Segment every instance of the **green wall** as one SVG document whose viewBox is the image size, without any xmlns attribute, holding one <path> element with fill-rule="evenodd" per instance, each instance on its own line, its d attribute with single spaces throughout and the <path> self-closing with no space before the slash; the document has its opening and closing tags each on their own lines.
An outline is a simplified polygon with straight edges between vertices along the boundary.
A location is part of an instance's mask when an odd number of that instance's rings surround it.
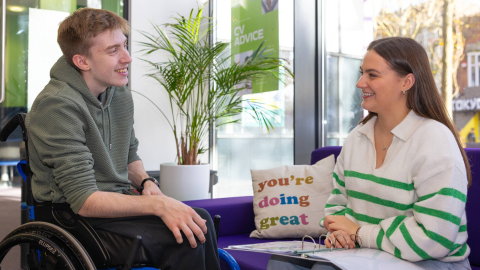
<svg viewBox="0 0 480 270">
<path fill-rule="evenodd" d="M 3 102 L 2 107 L 26 107 L 26 69 L 25 65 L 27 37 L 26 27 L 28 27 L 28 16 L 24 13 L 7 12 L 6 25 L 5 65 L 5 90 L 6 94 L 4 104 Z"/>
<path fill-rule="evenodd" d="M 102 9 L 108 10 L 114 12 L 120 16 L 123 17 L 123 0 L 102 0 Z"/>
<path fill-rule="evenodd" d="M 77 0 L 40 0 L 39 7 L 41 9 L 51 10 L 62 11 L 72 13 L 77 9 Z"/>
</svg>

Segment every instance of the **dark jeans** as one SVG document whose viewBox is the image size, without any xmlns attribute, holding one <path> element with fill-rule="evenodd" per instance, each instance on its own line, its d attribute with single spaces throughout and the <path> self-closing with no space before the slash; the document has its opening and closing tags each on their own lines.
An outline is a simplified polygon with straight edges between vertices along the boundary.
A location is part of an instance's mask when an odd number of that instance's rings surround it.
<svg viewBox="0 0 480 270">
<path fill-rule="evenodd" d="M 152 261 L 154 267 L 157 267 L 163 270 L 174 269 L 181 269 L 215 270 L 220 269 L 216 238 L 213 222 L 208 212 L 200 208 L 193 208 L 203 219 L 207 220 L 207 228 L 206 241 L 203 245 L 197 240 L 197 248 L 191 248 L 188 240 L 183 233 L 183 244 L 178 244 L 173 234 L 160 218 L 156 216 L 147 216 L 109 219 L 93 218 L 86 218 L 95 230 L 105 231 L 133 238 L 137 235 L 142 235 L 142 245 Z"/>
</svg>

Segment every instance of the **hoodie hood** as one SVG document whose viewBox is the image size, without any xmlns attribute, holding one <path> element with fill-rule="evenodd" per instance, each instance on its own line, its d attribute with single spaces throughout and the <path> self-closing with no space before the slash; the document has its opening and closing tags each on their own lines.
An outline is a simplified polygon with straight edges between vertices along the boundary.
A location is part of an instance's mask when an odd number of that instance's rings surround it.
<svg viewBox="0 0 480 270">
<path fill-rule="evenodd" d="M 57 61 L 52 68 L 50 72 L 50 77 L 60 81 L 67 82 L 70 86 L 81 94 L 86 102 L 88 102 L 101 109 L 106 109 L 110 105 L 113 95 L 115 87 L 109 87 L 105 92 L 101 94 L 102 101 L 105 100 L 105 102 L 100 102 L 90 91 L 84 79 L 81 75 L 80 72 L 68 64 L 63 55 Z"/>
</svg>

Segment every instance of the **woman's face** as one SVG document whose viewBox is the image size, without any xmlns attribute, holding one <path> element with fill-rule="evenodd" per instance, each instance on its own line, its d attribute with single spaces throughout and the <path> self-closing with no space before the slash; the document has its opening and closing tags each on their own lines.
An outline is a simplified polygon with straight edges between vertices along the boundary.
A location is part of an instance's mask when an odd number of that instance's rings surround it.
<svg viewBox="0 0 480 270">
<path fill-rule="evenodd" d="M 401 94 L 403 90 L 407 90 L 412 86 L 408 87 L 409 82 L 406 81 L 414 74 L 410 74 L 403 78 L 400 77 L 395 71 L 391 69 L 388 63 L 379 55 L 373 50 L 369 50 L 365 55 L 360 68 L 361 76 L 355 87 L 362 89 L 363 97 L 362 107 L 366 110 L 377 113 L 394 112 L 406 107 L 406 95 Z"/>
</svg>

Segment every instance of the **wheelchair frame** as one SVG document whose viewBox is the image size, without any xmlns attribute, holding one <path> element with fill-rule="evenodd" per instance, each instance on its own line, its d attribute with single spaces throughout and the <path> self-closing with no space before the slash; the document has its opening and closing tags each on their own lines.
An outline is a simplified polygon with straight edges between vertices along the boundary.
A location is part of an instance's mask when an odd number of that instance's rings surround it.
<svg viewBox="0 0 480 270">
<path fill-rule="evenodd" d="M 25 143 L 26 154 L 25 159 L 18 163 L 17 168 L 26 186 L 26 202 L 21 202 L 21 209 L 28 210 L 29 220 L 8 234 L 0 243 L 0 263 L 12 247 L 16 245 L 41 246 L 44 254 L 40 254 L 38 247 L 36 252 L 27 254 L 27 263 L 40 267 L 41 264 L 46 264 L 40 259 L 55 261 L 55 268 L 71 270 L 78 269 L 95 270 L 98 265 L 106 270 L 122 269 L 127 270 L 133 269 L 138 270 L 154 270 L 158 268 L 149 267 L 144 264 L 139 265 L 133 263 L 141 244 L 141 236 L 137 236 L 133 241 L 126 262 L 124 266 L 110 265 L 111 256 L 97 233 L 84 218 L 73 213 L 67 204 L 49 203 L 38 203 L 34 200 L 31 185 L 31 172 L 29 164 L 28 139 L 25 121 L 26 113 L 18 113 L 0 131 L 0 141 L 6 141 L 9 135 L 19 126 L 21 127 L 23 139 Z M 220 259 L 224 260 L 232 270 L 240 269 L 234 258 L 226 251 L 218 249 Z M 216 215 L 214 221 L 218 239 L 220 216 Z M 82 244 L 77 240 L 74 235 L 81 236 Z M 89 249 L 90 253 L 85 250 L 84 245 Z"/>
</svg>

